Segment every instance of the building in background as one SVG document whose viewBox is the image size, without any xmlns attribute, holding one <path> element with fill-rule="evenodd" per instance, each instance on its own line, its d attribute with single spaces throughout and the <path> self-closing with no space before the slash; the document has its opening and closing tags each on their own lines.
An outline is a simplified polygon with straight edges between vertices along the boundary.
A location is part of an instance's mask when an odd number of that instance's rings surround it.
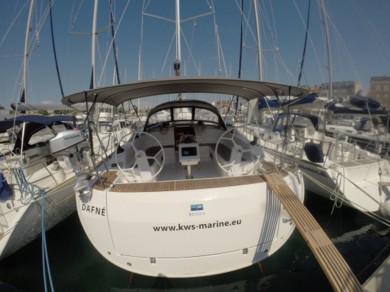
<svg viewBox="0 0 390 292">
<path fill-rule="evenodd" d="M 380 103 L 388 109 L 390 109 L 390 76 L 374 76 L 370 78 L 370 89 L 369 96 L 376 98 Z"/>
<path fill-rule="evenodd" d="M 346 98 L 356 95 L 358 92 L 362 90 L 362 85 L 360 82 L 356 81 L 341 81 L 339 82 L 332 82 L 332 95 L 333 99 L 339 102 L 341 102 Z M 320 85 L 319 96 L 326 97 L 328 96 L 329 84 L 330 83 L 324 83 Z"/>
</svg>

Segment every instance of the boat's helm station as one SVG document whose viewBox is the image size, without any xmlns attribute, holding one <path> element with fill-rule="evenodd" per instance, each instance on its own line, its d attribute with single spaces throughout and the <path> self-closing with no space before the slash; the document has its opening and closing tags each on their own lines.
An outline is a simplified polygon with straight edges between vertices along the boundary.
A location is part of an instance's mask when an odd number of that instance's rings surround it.
<svg viewBox="0 0 390 292">
<path fill-rule="evenodd" d="M 162 170 L 166 160 L 162 144 L 158 139 L 151 134 L 146 132 L 132 132 L 122 137 L 119 142 L 117 150 L 115 154 L 115 163 L 123 178 L 129 182 L 143 181 L 141 182 L 151 181 L 159 175 Z"/>
<path fill-rule="evenodd" d="M 195 136 L 190 134 L 187 134 L 180 137 L 180 140 L 178 144 L 179 156 L 179 161 L 181 165 L 186 167 L 187 171 L 187 179 L 191 179 L 192 178 L 191 167 L 194 166 L 198 165 L 200 161 L 200 152 L 199 145 L 196 141 Z"/>
<path fill-rule="evenodd" d="M 202 158 L 215 160 L 215 164 L 226 176 L 247 175 L 257 173 L 262 167 L 262 160 L 264 156 L 260 145 L 250 144 L 246 138 L 236 129 L 228 130 L 224 132 L 217 128 L 211 127 L 207 131 L 201 121 L 193 124 L 184 124 L 174 125 L 161 123 L 160 127 L 152 127 L 142 132 L 133 132 L 126 135 L 121 138 L 116 152 L 113 158 L 112 166 L 118 168 L 124 183 L 141 182 L 147 182 L 155 180 L 163 170 L 166 163 L 172 165 L 174 159 L 184 170 L 186 179 L 192 179 L 194 174 L 194 166 L 198 166 Z M 178 169 L 173 166 L 164 171 L 164 178 L 168 173 L 170 169 Z M 202 154 L 201 155 L 201 151 L 206 151 Z"/>
<path fill-rule="evenodd" d="M 222 170 L 229 176 L 254 174 L 258 171 L 264 171 L 262 164 L 264 156 L 262 148 L 256 143 L 247 143 L 241 132 L 238 128 L 234 128 L 223 133 L 219 138 L 216 144 L 215 153 L 217 163 Z M 223 155 L 217 155 L 220 153 L 226 152 L 226 148 L 229 148 L 230 155 L 224 158 Z"/>
</svg>

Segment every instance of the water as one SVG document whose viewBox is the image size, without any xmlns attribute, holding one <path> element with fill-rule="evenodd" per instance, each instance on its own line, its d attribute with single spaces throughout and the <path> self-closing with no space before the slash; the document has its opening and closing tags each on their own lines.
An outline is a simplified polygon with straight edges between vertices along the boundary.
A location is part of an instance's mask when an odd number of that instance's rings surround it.
<svg viewBox="0 0 390 292">
<path fill-rule="evenodd" d="M 76 213 L 47 233 L 47 244 L 50 262 L 50 267 L 55 291 L 110 291 L 114 292 L 137 291 L 259 291 L 332 291 L 331 286 L 301 235 L 296 231 L 285 245 L 275 254 L 260 264 L 226 274 L 199 278 L 181 279 L 169 279 L 148 277 L 140 275 L 133 275 L 115 266 L 104 259 L 93 247 L 84 233 Z M 366 268 L 390 242 L 390 238 L 378 235 L 373 229 L 372 220 L 366 216 L 356 211 L 346 207 L 336 210 L 330 215 L 332 206 L 330 201 L 307 193 L 305 204 L 334 243 L 360 281 L 364 281 L 372 271 Z M 5 283 L 21 291 L 44 291 L 41 251 L 41 239 L 39 238 L 13 255 L 0 262 L 0 282 Z M 8 291 L 5 286 L 0 286 L 0 291 Z"/>
</svg>

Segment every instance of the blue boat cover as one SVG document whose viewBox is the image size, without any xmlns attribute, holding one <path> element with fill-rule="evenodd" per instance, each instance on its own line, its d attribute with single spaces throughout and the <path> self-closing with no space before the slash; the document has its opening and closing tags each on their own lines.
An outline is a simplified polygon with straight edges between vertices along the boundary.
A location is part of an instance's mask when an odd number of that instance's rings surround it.
<svg viewBox="0 0 390 292">
<path fill-rule="evenodd" d="M 298 105 L 302 104 L 311 103 L 315 101 L 318 96 L 317 93 L 310 93 L 304 97 L 281 101 L 280 103 L 278 99 L 269 100 L 264 97 L 260 97 L 258 103 L 258 107 L 259 109 L 271 107 L 269 108 L 276 108 L 280 107 Z"/>
<path fill-rule="evenodd" d="M 49 125 L 53 124 L 57 122 L 75 122 L 75 118 L 74 116 L 64 115 L 48 116 L 40 115 L 21 115 L 14 118 L 5 119 L 0 121 L 0 132 L 4 132 L 9 129 L 16 125 L 27 122 L 35 123 L 45 125 Z"/>
<path fill-rule="evenodd" d="M 319 126 L 321 122 L 321 118 L 317 115 L 311 114 L 297 113 L 289 114 L 283 113 L 279 113 L 276 120 L 275 124 L 279 123 L 278 122 L 278 119 L 283 118 L 289 115 L 291 120 L 291 122 L 294 118 L 294 116 L 300 116 L 306 118 L 310 120 L 313 126 L 317 131 L 319 130 Z M 274 125 L 274 129 L 275 131 L 275 126 L 277 125 Z"/>
<path fill-rule="evenodd" d="M 3 174 L 3 173 L 0 172 L 0 200 L 6 200 L 10 197 L 12 196 L 12 190 L 8 183 L 7 182 Z"/>
<path fill-rule="evenodd" d="M 388 115 L 388 111 L 384 109 L 367 107 L 362 108 L 354 106 L 355 107 L 340 106 L 336 106 L 335 102 L 330 102 L 325 105 L 325 109 L 329 110 L 335 114 L 360 114 L 381 115 Z"/>
<path fill-rule="evenodd" d="M 371 109 L 379 109 L 381 106 L 380 102 L 379 102 L 375 99 L 371 97 L 363 96 L 351 96 L 350 99 L 350 104 L 352 105 L 363 109 L 368 107 Z"/>
</svg>

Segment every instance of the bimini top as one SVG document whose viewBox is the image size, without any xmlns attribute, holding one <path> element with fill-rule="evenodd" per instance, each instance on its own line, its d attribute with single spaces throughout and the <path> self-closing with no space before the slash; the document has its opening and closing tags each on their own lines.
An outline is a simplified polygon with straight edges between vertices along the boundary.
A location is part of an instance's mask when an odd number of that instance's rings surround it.
<svg viewBox="0 0 390 292">
<path fill-rule="evenodd" d="M 14 118 L 10 118 L 3 120 L 0 121 L 0 133 L 4 132 L 9 129 L 13 127 L 22 123 L 33 123 L 45 125 L 50 125 L 59 122 L 70 122 L 75 123 L 76 120 L 74 116 L 64 115 L 49 116 L 39 115 L 19 115 Z"/>
<path fill-rule="evenodd" d="M 190 93 L 209 93 L 226 94 L 239 96 L 248 100 L 259 98 L 261 96 L 281 96 L 283 95 L 300 97 L 308 94 L 307 90 L 300 88 L 281 84 L 239 79 L 207 77 L 175 77 L 171 78 L 149 80 L 139 81 L 131 83 L 111 86 L 84 91 L 67 96 L 62 99 L 62 104 L 69 105 L 85 102 L 94 102 L 105 103 L 116 107 L 126 101 L 143 97 L 169 94 Z"/>
</svg>

